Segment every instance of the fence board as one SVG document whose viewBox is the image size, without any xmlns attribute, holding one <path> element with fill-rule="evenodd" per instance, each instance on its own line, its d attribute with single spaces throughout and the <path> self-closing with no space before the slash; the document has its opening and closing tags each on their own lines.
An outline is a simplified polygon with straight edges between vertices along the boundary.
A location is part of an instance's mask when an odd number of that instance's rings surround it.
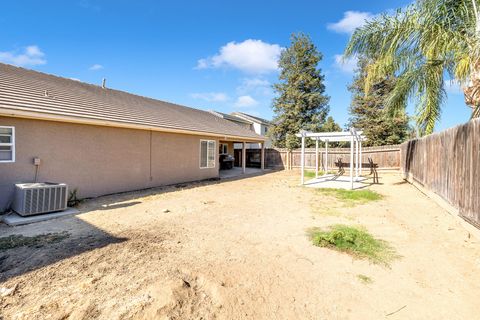
<svg viewBox="0 0 480 320">
<path fill-rule="evenodd" d="M 463 217 L 476 226 L 480 226 L 480 119 L 474 119 L 468 123 L 418 139 L 411 140 L 401 145 L 401 169 L 405 177 L 413 179 L 428 189 L 434 192 L 457 208 Z"/>
<path fill-rule="evenodd" d="M 379 169 L 400 169 L 400 145 L 390 145 L 392 146 L 369 147 L 362 148 L 362 163 L 367 163 L 370 157 L 376 165 L 377 164 Z M 290 151 L 286 149 L 275 148 L 271 149 L 266 149 L 266 167 L 275 168 L 299 168 L 301 165 L 301 150 L 297 149 Z M 340 159 L 344 162 L 350 162 L 350 148 L 328 148 L 328 165 L 329 169 L 335 169 L 335 163 Z M 305 148 L 305 167 L 308 169 L 315 169 L 315 148 Z M 319 168 L 324 170 L 325 151 L 322 147 L 319 150 Z"/>
</svg>

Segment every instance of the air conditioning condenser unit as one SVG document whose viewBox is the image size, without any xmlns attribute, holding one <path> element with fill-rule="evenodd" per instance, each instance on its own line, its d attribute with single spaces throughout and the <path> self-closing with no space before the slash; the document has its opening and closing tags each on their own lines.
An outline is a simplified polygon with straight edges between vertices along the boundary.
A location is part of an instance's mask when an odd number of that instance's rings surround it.
<svg viewBox="0 0 480 320">
<path fill-rule="evenodd" d="M 46 182 L 44 183 L 21 183 L 15 185 L 14 200 L 13 199 L 12 209 L 22 216 L 29 216 L 39 214 L 65 210 L 67 208 L 68 194 L 68 186 L 63 183 L 52 183 Z"/>
</svg>

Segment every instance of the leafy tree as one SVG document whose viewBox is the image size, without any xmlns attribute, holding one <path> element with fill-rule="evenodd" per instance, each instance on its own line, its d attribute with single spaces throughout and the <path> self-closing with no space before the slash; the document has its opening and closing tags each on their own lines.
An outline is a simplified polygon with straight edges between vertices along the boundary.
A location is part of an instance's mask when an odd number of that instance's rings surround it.
<svg viewBox="0 0 480 320">
<path fill-rule="evenodd" d="M 397 79 L 393 88 L 389 93 L 386 104 L 392 112 L 403 111 L 410 98 L 417 102 L 416 120 L 421 134 L 433 133 L 435 123 L 440 119 L 441 107 L 446 98 L 444 75 L 463 84 L 470 83 L 474 86 L 465 89 L 466 100 L 477 112 L 480 104 L 480 14 L 479 16 L 480 0 L 416 0 L 414 3 L 393 13 L 377 16 L 355 31 L 345 51 L 345 57 L 365 56 L 371 60 L 367 68 L 364 90 L 367 94 L 371 86 L 392 74 L 396 75 Z"/>
<path fill-rule="evenodd" d="M 317 49 L 309 37 L 301 33 L 291 35 L 291 45 L 282 52 L 279 62 L 280 73 L 279 78 L 280 82 L 274 85 L 274 89 L 277 95 L 273 102 L 274 120 L 274 124 L 271 130 L 271 136 L 276 147 L 287 147 L 291 149 L 298 147 L 300 143 L 299 139 L 294 136 L 302 130 L 313 131 L 319 131 L 325 121 L 329 108 L 328 106 L 329 98 L 325 93 L 324 78 L 317 64 L 322 60 L 322 55 Z M 308 144 L 312 143 L 308 138 Z"/>
<path fill-rule="evenodd" d="M 363 130 L 367 140 L 363 144 L 366 146 L 375 146 L 397 144 L 402 142 L 409 138 L 410 133 L 407 115 L 404 110 L 393 115 L 386 109 L 386 101 L 390 93 L 394 90 L 396 79 L 392 76 L 386 77 L 382 80 L 375 83 L 369 87 L 369 92 L 365 93 L 364 88 L 365 79 L 368 75 L 366 69 L 368 65 L 367 59 L 363 58 L 359 58 L 357 66 L 356 74 L 351 85 L 349 86 L 349 90 L 352 94 L 352 99 L 349 112 L 351 116 L 349 120 L 349 125 Z"/>
</svg>

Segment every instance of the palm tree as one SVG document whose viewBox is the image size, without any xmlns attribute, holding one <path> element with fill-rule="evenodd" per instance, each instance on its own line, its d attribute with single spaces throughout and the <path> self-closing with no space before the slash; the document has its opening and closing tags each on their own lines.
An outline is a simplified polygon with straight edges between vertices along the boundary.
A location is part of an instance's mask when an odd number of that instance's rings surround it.
<svg viewBox="0 0 480 320">
<path fill-rule="evenodd" d="M 345 50 L 345 58 L 361 55 L 367 57 L 371 62 L 367 68 L 367 76 L 365 80 L 365 93 L 377 81 L 393 74 L 398 78 L 394 89 L 387 100 L 387 105 L 393 113 L 405 108 L 409 100 L 413 99 L 416 103 L 416 120 L 421 135 L 431 133 L 440 117 L 442 105 L 446 97 L 446 76 L 464 86 L 466 102 L 474 108 L 474 115 L 478 115 L 480 102 L 480 27 L 478 11 L 480 0 L 417 0 L 416 2 L 391 14 L 384 14 L 374 18 L 355 31 Z"/>
</svg>

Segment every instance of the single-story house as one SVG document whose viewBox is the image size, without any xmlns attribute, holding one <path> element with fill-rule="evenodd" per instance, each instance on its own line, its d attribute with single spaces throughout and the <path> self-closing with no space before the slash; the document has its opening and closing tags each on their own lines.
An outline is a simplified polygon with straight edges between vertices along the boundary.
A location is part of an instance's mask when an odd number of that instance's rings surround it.
<svg viewBox="0 0 480 320">
<path fill-rule="evenodd" d="M 219 147 L 233 149 L 233 143 L 264 143 L 265 138 L 244 127 L 204 111 L 107 88 L 103 85 L 97 86 L 0 63 L 0 212 L 8 208 L 12 199 L 15 183 L 26 182 L 64 182 L 82 198 L 218 177 L 219 173 Z"/>
</svg>

